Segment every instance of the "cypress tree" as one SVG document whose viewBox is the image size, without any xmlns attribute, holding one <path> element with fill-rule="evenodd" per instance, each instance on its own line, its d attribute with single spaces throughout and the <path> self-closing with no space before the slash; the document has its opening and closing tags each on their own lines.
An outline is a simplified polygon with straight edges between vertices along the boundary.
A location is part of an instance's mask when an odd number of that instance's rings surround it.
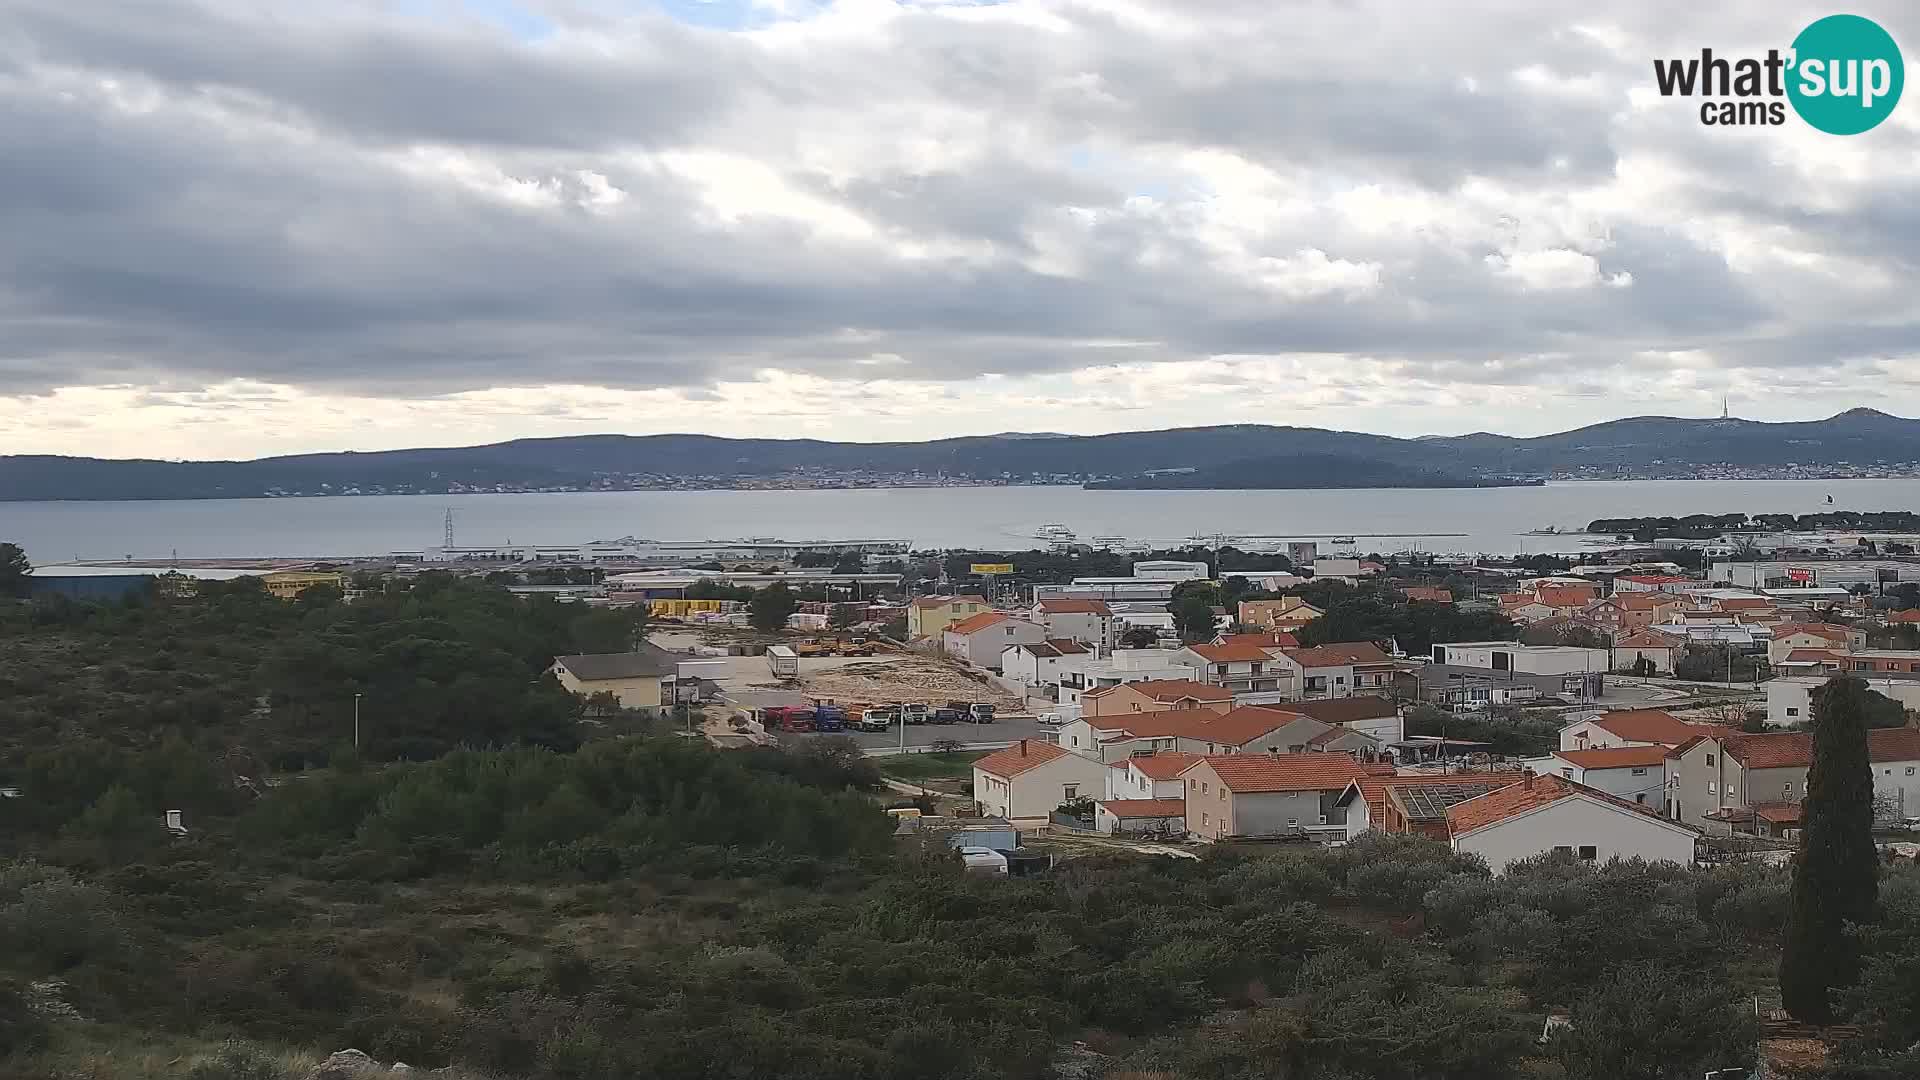
<svg viewBox="0 0 1920 1080">
<path fill-rule="evenodd" d="M 1877 900 L 1878 859 L 1871 832 L 1873 819 L 1873 782 L 1867 747 L 1867 684 L 1855 678 L 1837 675 L 1813 695 L 1813 750 L 1803 814 L 1801 844 L 1795 860 L 1780 976 L 1783 1005 L 1795 1019 L 1819 1024 L 1832 1021 L 1829 991 L 1857 980 L 1859 963 L 1854 944 L 1845 932 L 1846 924 L 1869 920 Z"/>
</svg>

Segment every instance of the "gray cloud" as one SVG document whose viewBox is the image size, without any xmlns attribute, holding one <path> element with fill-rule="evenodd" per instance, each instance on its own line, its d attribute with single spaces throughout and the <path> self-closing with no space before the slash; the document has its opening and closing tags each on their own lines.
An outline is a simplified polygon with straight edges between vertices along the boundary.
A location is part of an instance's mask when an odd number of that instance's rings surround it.
<svg viewBox="0 0 1920 1080">
<path fill-rule="evenodd" d="M 236 377 L 397 397 L 546 383 L 701 389 L 770 368 L 836 378 L 948 380 L 1232 354 L 1312 353 L 1393 359 L 1410 378 L 1464 386 L 1581 384 L 1643 353 L 1714 353 L 1722 364 L 1842 371 L 1848 361 L 1920 351 L 1902 291 L 1811 269 L 1807 256 L 1838 255 L 1897 279 L 1912 271 L 1920 205 L 1902 168 L 1920 142 L 1910 122 L 1828 151 L 1862 155 L 1825 178 L 1786 152 L 1805 132 L 1702 129 L 1685 102 L 1634 102 L 1655 53 L 1786 39 L 1808 19 L 1771 12 L 1677 23 L 1665 6 L 1306 4 L 1153 2 L 1124 9 L 1060 0 L 1020 27 L 996 13 L 914 10 L 858 31 L 784 26 L 745 36 L 687 27 L 658 15 L 567 24 L 539 42 L 352 5 L 263 5 L 235 0 L 111 6 L 13 0 L 0 17 L 0 395 L 107 382 L 182 388 Z M 1903 40 L 1920 40 L 1920 19 L 1888 5 L 1874 13 Z"/>
</svg>

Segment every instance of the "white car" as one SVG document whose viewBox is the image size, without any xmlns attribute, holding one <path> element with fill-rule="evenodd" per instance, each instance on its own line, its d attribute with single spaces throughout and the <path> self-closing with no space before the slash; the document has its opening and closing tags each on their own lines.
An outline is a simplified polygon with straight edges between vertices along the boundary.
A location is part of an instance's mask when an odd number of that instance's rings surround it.
<svg viewBox="0 0 1920 1080">
<path fill-rule="evenodd" d="M 1057 712 L 1043 712 L 1036 716 L 1037 722 L 1044 726 L 1058 726 L 1066 722 L 1065 717 Z"/>
</svg>

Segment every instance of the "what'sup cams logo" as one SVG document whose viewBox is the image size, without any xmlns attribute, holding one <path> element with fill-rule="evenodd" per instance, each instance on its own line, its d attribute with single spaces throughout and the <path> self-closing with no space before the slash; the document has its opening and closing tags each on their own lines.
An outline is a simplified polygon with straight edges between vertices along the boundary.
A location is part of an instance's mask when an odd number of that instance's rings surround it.
<svg viewBox="0 0 1920 1080">
<path fill-rule="evenodd" d="M 1784 125 L 1787 104 L 1809 125 L 1829 134 L 1852 135 L 1869 131 L 1889 116 L 1900 99 L 1904 83 L 1904 63 L 1897 43 L 1879 24 L 1858 15 L 1841 14 L 1824 17 L 1803 29 L 1785 53 L 1771 48 L 1763 58 L 1725 58 L 1703 48 L 1698 58 L 1654 60 L 1656 83 L 1662 97 L 1703 97 L 1699 110 L 1700 123 L 1710 126 Z"/>
</svg>

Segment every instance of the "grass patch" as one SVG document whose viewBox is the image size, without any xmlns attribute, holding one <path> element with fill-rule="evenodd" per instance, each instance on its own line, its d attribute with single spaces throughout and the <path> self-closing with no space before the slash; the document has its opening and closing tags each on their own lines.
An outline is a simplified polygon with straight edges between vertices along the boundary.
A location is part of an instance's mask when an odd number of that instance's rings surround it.
<svg viewBox="0 0 1920 1080">
<path fill-rule="evenodd" d="M 984 751 L 892 755 L 875 759 L 882 774 L 887 777 L 908 782 L 972 778 L 972 764 L 988 754 Z"/>
</svg>

